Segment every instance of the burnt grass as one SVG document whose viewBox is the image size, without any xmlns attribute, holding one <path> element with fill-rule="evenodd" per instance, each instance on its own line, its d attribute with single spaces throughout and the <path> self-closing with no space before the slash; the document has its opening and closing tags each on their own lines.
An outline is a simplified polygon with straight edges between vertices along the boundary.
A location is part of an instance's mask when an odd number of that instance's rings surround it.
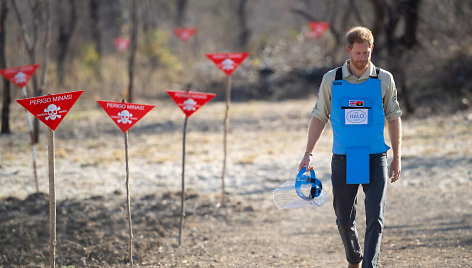
<svg viewBox="0 0 472 268">
<path fill-rule="evenodd" d="M 129 238 L 126 199 L 126 195 L 118 192 L 108 196 L 95 196 L 84 199 L 67 199 L 56 203 L 56 236 L 57 240 L 56 253 L 56 265 L 61 266 L 97 267 L 125 265 L 129 263 L 128 252 Z M 0 266 L 11 267 L 32 267 L 47 266 L 49 262 L 49 204 L 48 195 L 43 193 L 36 193 L 28 196 L 23 200 L 11 197 L 0 200 L 0 259 Z M 159 254 L 159 247 L 163 245 L 163 239 L 172 236 L 178 237 L 180 216 L 180 192 L 165 192 L 131 199 L 131 205 L 133 232 L 133 260 L 137 262 L 149 255 L 155 256 Z M 186 220 L 193 218 L 192 220 L 214 218 L 218 221 L 224 221 L 228 213 L 252 211 L 252 207 L 243 207 L 241 202 L 233 201 L 229 197 L 224 210 L 213 200 L 190 190 L 186 192 L 184 229 Z"/>
</svg>

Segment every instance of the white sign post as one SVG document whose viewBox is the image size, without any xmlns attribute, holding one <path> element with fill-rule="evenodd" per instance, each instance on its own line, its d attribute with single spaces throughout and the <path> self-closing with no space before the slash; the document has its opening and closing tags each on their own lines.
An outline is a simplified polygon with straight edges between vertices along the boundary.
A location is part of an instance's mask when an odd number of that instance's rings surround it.
<svg viewBox="0 0 472 268">
<path fill-rule="evenodd" d="M 49 262 L 51 268 L 55 268 L 55 253 L 57 241 L 56 238 L 56 208 L 55 185 L 55 149 L 54 132 L 66 115 L 83 92 L 81 91 L 58 94 L 50 94 L 46 96 L 22 99 L 16 101 L 49 127 L 48 150 L 49 189 L 49 221 L 50 243 L 50 257 Z"/>
<path fill-rule="evenodd" d="M 185 184 L 185 162 L 186 148 L 185 150 L 186 142 L 186 133 L 188 117 L 189 117 L 200 108 L 213 98 L 215 97 L 215 94 L 209 93 L 191 92 L 189 88 L 186 92 L 176 91 L 167 91 L 168 94 L 181 109 L 184 112 L 185 116 L 183 127 L 183 133 L 182 156 L 182 184 L 181 195 L 181 205 L 179 229 L 179 247 L 181 244 L 182 230 L 184 215 Z"/>
<path fill-rule="evenodd" d="M 56 208 L 55 185 L 55 144 L 54 137 L 55 139 L 55 134 L 54 130 L 50 129 L 49 128 L 48 151 L 48 159 L 49 181 L 49 220 L 50 224 L 49 228 L 50 236 L 50 258 L 49 262 L 51 268 L 55 268 L 55 251 L 57 242 L 56 237 Z"/>
<path fill-rule="evenodd" d="M 30 143 L 32 150 L 33 171 L 34 179 L 35 180 L 36 192 L 39 192 L 39 186 L 37 172 L 36 157 L 36 153 L 34 137 L 32 121 L 31 122 L 30 116 L 27 110 L 25 109 L 26 116 L 28 128 L 29 130 L 30 139 Z M 22 88 L 23 97 L 27 99 L 27 92 L 26 87 Z"/>
<path fill-rule="evenodd" d="M 222 201 L 221 205 L 225 207 L 225 186 L 224 179 L 226 170 L 227 154 L 227 134 L 229 130 L 229 110 L 231 99 L 231 75 L 250 53 L 245 52 L 243 53 L 224 53 L 208 54 L 206 55 L 209 59 L 213 61 L 215 65 L 227 75 L 226 100 L 226 104 L 224 124 L 224 135 L 223 150 L 224 154 L 223 159 L 223 164 L 221 177 L 222 185 Z"/>
<path fill-rule="evenodd" d="M 129 258 L 130 266 L 133 267 L 133 237 L 131 213 L 131 208 L 130 204 L 131 200 L 130 195 L 129 160 L 128 149 L 128 130 L 138 122 L 146 114 L 156 106 L 152 105 L 147 105 L 130 103 L 126 103 L 123 98 L 122 102 L 98 101 L 97 102 L 105 111 L 120 129 L 124 134 L 125 159 L 126 171 L 126 181 L 127 203 L 127 214 L 129 229 Z"/>
<path fill-rule="evenodd" d="M 23 91 L 22 92 L 23 98 L 27 98 L 27 94 L 26 85 L 34 74 L 36 70 L 39 66 L 39 64 L 32 64 L 34 65 L 29 65 L 12 68 L 4 69 L 0 70 L 0 74 L 1 74 L 7 79 Z M 29 114 L 27 110 L 25 110 L 26 114 L 27 123 L 29 131 L 30 138 L 30 142 L 32 149 L 33 170 L 34 180 L 35 180 L 36 192 L 39 192 L 39 186 L 37 173 L 36 156 L 35 143 L 34 139 L 33 126 Z"/>
</svg>

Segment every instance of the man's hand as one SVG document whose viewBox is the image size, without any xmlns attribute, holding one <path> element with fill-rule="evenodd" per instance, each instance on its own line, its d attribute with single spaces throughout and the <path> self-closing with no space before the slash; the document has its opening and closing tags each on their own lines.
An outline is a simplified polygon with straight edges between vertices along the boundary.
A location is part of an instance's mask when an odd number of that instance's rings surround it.
<svg viewBox="0 0 472 268">
<path fill-rule="evenodd" d="M 398 180 L 400 176 L 401 170 L 401 161 L 399 157 L 394 157 L 390 165 L 389 176 L 390 179 L 391 177 L 391 181 L 392 183 Z"/>
<path fill-rule="evenodd" d="M 304 167 L 306 167 L 307 171 L 309 171 L 313 169 L 314 168 L 310 166 L 310 154 L 305 154 L 303 157 L 302 161 L 300 162 L 299 169 L 300 170 Z"/>
<path fill-rule="evenodd" d="M 310 158 L 312 154 L 311 153 L 313 150 L 317 142 L 320 137 L 325 125 L 325 123 L 319 119 L 313 116 L 310 123 L 308 134 L 308 139 L 306 148 L 305 153 L 301 162 L 300 161 L 299 170 L 301 170 L 305 166 L 308 172 L 314 168 L 310 166 Z"/>
<path fill-rule="evenodd" d="M 392 146 L 393 158 L 392 162 L 390 166 L 389 177 L 392 183 L 398 180 L 401 172 L 401 150 L 402 130 L 402 126 L 400 117 L 395 119 L 387 122 L 387 126 Z"/>
</svg>

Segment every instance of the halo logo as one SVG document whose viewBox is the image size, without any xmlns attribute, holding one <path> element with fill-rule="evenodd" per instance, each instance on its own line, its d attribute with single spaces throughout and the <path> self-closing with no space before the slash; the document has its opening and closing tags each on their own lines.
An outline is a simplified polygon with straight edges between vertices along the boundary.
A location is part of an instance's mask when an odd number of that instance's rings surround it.
<svg viewBox="0 0 472 268">
<path fill-rule="evenodd" d="M 368 110 L 366 109 L 354 109 L 346 111 L 345 120 L 346 118 L 346 124 L 367 124 L 368 122 Z"/>
</svg>

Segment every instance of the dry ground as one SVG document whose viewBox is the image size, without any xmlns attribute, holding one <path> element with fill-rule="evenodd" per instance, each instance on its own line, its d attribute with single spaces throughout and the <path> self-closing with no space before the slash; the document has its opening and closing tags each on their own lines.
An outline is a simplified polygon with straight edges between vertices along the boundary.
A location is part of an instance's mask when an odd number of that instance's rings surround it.
<svg viewBox="0 0 472 268">
<path fill-rule="evenodd" d="M 231 108 L 228 165 L 225 182 L 228 199 L 226 207 L 221 207 L 220 178 L 222 163 L 223 103 L 209 103 L 189 119 L 187 140 L 186 181 L 186 213 L 182 246 L 178 247 L 178 235 L 183 115 L 170 101 L 154 103 L 157 107 L 129 131 L 132 212 L 134 239 L 134 264 L 143 267 L 345 267 L 344 254 L 335 223 L 331 192 L 324 206 L 284 210 L 278 210 L 272 202 L 272 190 L 295 174 L 305 146 L 307 127 L 313 100 L 235 103 Z M 386 221 L 382 248 L 381 267 L 472 267 L 472 111 L 459 113 L 404 120 L 403 172 L 400 181 L 389 185 Z M 80 100 L 56 131 L 57 262 L 58 266 L 77 267 L 128 267 L 125 175 L 123 135 L 102 110 L 96 106 L 80 104 Z M 12 125 L 15 134 L 0 137 L 0 180 L 0 267 L 48 267 L 48 195 L 47 131 L 43 127 L 42 142 L 37 146 L 40 193 L 36 194 L 31 169 L 31 150 L 27 140 L 24 113 L 15 106 Z M 329 193 L 331 130 L 329 124 L 317 146 L 313 161 L 318 174 Z M 358 228 L 363 239 L 363 194 L 359 191 Z"/>
</svg>

